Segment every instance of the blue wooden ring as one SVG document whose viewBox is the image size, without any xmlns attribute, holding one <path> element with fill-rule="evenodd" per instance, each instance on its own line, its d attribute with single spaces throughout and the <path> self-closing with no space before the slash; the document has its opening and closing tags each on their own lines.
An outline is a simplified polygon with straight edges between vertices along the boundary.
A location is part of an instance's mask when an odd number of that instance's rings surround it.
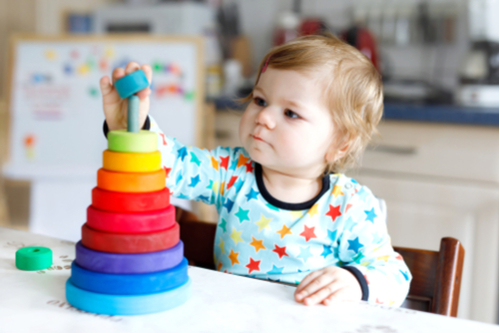
<svg viewBox="0 0 500 333">
<path fill-rule="evenodd" d="M 112 295 L 95 293 L 78 288 L 68 279 L 66 283 L 66 298 L 69 304 L 78 309 L 92 313 L 110 315 L 136 315 L 152 313 L 163 311 L 176 307 L 186 302 L 192 294 L 191 279 L 188 279 L 187 282 L 177 288 L 158 293 L 139 295 Z"/>
<path fill-rule="evenodd" d="M 177 266 L 183 260 L 184 250 L 182 241 L 173 247 L 162 251 L 134 254 L 123 254 L 102 252 L 89 249 L 82 245 L 80 240 L 76 245 L 76 256 L 75 260 L 78 265 L 88 270 L 104 273 L 119 274 L 133 274 L 157 272 Z"/>
<path fill-rule="evenodd" d="M 114 85 L 119 95 L 122 99 L 127 98 L 144 89 L 148 87 L 149 83 L 145 74 L 143 70 L 137 70 L 117 80 Z"/>
<path fill-rule="evenodd" d="M 72 263 L 71 272 L 71 282 L 78 288 L 93 292 L 105 294 L 124 295 L 135 295 L 156 293 L 176 288 L 186 282 L 188 278 L 188 261 L 184 258 L 180 264 L 172 268 L 158 272 L 138 274 L 112 274 L 95 272 L 83 268 L 74 262 Z"/>
</svg>

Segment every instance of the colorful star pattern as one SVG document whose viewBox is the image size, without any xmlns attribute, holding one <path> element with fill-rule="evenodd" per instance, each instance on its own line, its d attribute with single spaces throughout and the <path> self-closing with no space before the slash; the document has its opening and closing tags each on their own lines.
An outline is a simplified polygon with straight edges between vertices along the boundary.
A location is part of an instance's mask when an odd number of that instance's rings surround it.
<svg viewBox="0 0 500 333">
<path fill-rule="evenodd" d="M 327 266 L 352 266 L 358 269 L 369 283 L 369 301 L 382 300 L 384 304 L 397 303 L 404 298 L 411 275 L 400 255 L 393 252 L 383 223 L 376 223 L 385 218 L 378 208 L 378 199 L 374 197 L 370 190 L 342 174 L 330 174 L 328 187 L 320 198 L 309 207 L 292 210 L 273 201 L 268 202 L 262 195 L 256 176 L 262 169 L 259 164 L 250 159 L 248 153 L 242 148 L 218 148 L 209 151 L 183 145 L 176 140 L 161 134 L 158 139 L 159 149 L 162 155 L 162 167 L 165 171 L 167 185 L 171 193 L 176 197 L 202 201 L 216 206 L 219 216 L 214 248 L 214 261 L 219 271 L 255 277 L 268 280 L 298 283 L 311 272 Z M 386 282 L 379 283 L 378 274 L 366 275 L 373 270 L 383 270 L 383 275 L 396 282 L 390 296 L 384 294 L 383 286 Z M 156 123 L 152 121 L 151 131 L 159 131 Z"/>
</svg>

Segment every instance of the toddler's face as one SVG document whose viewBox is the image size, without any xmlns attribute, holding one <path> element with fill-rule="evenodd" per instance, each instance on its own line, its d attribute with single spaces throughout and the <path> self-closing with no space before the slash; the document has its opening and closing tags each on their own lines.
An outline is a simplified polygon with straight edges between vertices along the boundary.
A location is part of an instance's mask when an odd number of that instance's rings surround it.
<svg viewBox="0 0 500 333">
<path fill-rule="evenodd" d="M 315 72 L 304 73 L 291 70 L 280 70 L 268 67 L 266 71 L 261 74 L 259 81 L 253 91 L 253 99 L 245 111 L 240 123 L 239 132 L 241 143 L 248 152 L 253 160 L 270 169 L 301 177 L 317 177 L 322 173 L 326 165 L 327 152 L 331 150 L 334 134 L 334 124 L 324 96 L 324 84 L 320 74 Z"/>
</svg>

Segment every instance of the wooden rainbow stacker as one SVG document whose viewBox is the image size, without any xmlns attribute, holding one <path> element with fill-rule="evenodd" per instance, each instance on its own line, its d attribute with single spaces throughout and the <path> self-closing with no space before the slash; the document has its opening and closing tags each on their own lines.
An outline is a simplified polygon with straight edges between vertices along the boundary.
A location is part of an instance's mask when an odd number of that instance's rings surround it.
<svg viewBox="0 0 500 333">
<path fill-rule="evenodd" d="M 93 313 L 112 315 L 133 315 L 157 312 L 173 308 L 187 301 L 191 295 L 191 281 L 187 274 L 188 264 L 184 256 L 183 244 L 180 240 L 180 230 L 175 218 L 175 209 L 170 203 L 169 191 L 165 186 L 165 172 L 161 165 L 161 155 L 157 149 L 158 139 L 156 133 L 139 129 L 139 99 L 135 94 L 149 85 L 143 70 L 138 70 L 116 81 L 115 86 L 121 98 L 128 98 L 128 130 L 109 131 L 108 136 L 108 149 L 103 152 L 103 167 L 97 172 L 97 186 L 92 191 L 92 203 L 87 210 L 87 221 L 82 227 L 82 240 L 76 244 L 76 259 L 72 264 L 71 275 L 66 284 L 66 297 L 68 302 L 76 308 Z"/>
</svg>

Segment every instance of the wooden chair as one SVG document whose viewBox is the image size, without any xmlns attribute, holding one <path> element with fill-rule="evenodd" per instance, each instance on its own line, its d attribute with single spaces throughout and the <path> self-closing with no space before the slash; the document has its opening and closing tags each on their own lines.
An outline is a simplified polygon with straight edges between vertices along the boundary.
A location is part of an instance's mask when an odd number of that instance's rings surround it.
<svg viewBox="0 0 500 333">
<path fill-rule="evenodd" d="M 439 252 L 398 247 L 394 247 L 395 251 L 402 255 L 413 276 L 410 288 L 409 295 L 401 307 L 417 310 L 456 317 L 458 305 L 464 255 L 464 250 L 459 241 L 453 238 L 442 238 Z M 189 261 L 191 265 L 211 269 L 215 269 L 213 254 L 214 241 L 216 230 L 216 224 L 200 221 L 195 214 L 176 207 L 176 216 L 181 228 L 181 239 L 184 243 L 184 255 Z"/>
</svg>

